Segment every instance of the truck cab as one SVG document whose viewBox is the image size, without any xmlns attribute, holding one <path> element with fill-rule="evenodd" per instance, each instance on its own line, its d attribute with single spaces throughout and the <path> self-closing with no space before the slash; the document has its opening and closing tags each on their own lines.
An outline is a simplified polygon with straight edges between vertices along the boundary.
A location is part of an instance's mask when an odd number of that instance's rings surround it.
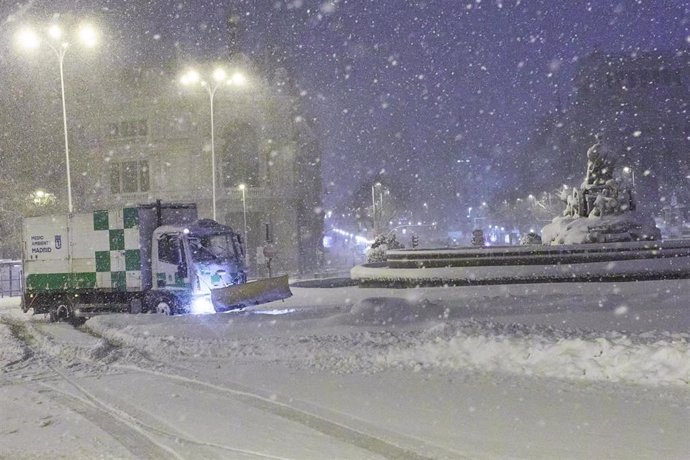
<svg viewBox="0 0 690 460">
<path fill-rule="evenodd" d="M 168 225 L 159 227 L 153 232 L 152 263 L 153 286 L 145 303 L 149 309 L 161 313 L 171 314 L 179 312 L 202 313 L 211 313 L 215 311 L 211 298 L 211 290 L 246 283 L 245 256 L 239 235 L 229 227 L 208 219 L 202 219 L 184 226 Z"/>
</svg>

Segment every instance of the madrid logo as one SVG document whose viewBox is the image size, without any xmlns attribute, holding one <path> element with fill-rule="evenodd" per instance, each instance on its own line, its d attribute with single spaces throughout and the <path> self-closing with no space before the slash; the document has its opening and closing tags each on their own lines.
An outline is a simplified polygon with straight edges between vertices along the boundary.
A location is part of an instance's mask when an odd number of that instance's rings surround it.
<svg viewBox="0 0 690 460">
<path fill-rule="evenodd" d="M 55 249 L 61 249 L 62 245 L 62 240 L 61 235 L 55 235 Z"/>
</svg>

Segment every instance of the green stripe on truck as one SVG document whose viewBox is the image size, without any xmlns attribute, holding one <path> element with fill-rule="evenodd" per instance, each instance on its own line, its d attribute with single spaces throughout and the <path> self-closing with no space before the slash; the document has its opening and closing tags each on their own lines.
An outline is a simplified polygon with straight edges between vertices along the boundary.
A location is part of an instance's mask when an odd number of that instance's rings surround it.
<svg viewBox="0 0 690 460">
<path fill-rule="evenodd" d="M 100 210 L 98 211 L 94 211 L 93 216 L 93 230 L 109 230 L 109 220 L 108 211 Z"/>
<path fill-rule="evenodd" d="M 57 290 L 69 290 L 91 288 L 96 286 L 96 272 L 86 272 L 84 273 L 77 273 L 71 274 L 65 273 L 43 274 L 31 274 L 27 276 L 27 291 L 39 292 Z"/>
<path fill-rule="evenodd" d="M 123 218 L 124 228 L 127 229 L 134 228 L 138 228 L 139 224 L 139 208 L 123 208 Z"/>
<path fill-rule="evenodd" d="M 111 272 L 111 260 L 110 251 L 95 251 L 95 258 L 96 272 Z"/>
<path fill-rule="evenodd" d="M 110 229 L 109 232 L 109 246 L 110 244 L 109 251 L 120 250 L 125 250 L 125 244 L 124 229 Z"/>
<path fill-rule="evenodd" d="M 141 258 L 139 249 L 132 250 L 125 250 L 125 271 L 139 271 L 142 269 L 141 264 Z"/>
</svg>

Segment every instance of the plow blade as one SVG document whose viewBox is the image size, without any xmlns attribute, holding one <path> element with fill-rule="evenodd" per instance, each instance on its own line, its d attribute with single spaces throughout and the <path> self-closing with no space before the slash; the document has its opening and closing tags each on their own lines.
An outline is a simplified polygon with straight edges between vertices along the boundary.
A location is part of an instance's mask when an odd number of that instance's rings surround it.
<svg viewBox="0 0 690 460">
<path fill-rule="evenodd" d="M 238 308 L 265 303 L 277 300 L 281 300 L 292 296 L 288 283 L 288 275 L 284 276 L 260 279 L 243 284 L 235 285 L 211 290 L 212 303 L 216 312 L 225 311 Z"/>
</svg>

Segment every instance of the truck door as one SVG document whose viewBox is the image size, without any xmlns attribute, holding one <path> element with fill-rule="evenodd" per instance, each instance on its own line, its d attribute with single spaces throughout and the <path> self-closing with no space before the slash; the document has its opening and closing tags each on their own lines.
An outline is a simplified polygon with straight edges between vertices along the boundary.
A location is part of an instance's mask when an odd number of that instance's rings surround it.
<svg viewBox="0 0 690 460">
<path fill-rule="evenodd" d="M 161 234 L 157 242 L 157 267 L 154 267 L 154 276 L 156 289 L 186 289 L 189 285 L 189 280 L 186 259 L 183 249 L 183 245 L 179 234 L 173 233 Z"/>
</svg>

